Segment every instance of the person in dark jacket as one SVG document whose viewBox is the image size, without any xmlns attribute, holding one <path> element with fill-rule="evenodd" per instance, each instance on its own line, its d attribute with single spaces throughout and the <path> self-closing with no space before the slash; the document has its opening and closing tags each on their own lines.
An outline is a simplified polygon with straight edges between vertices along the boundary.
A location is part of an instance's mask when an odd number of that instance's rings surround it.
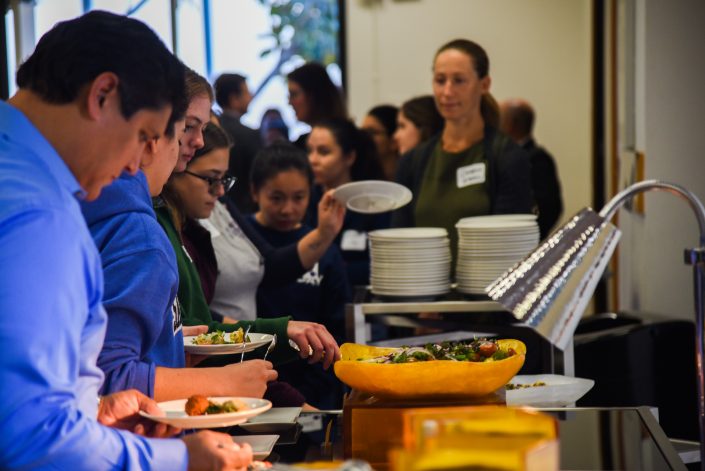
<svg viewBox="0 0 705 471">
<path fill-rule="evenodd" d="M 291 144 L 277 143 L 267 148 L 260 153 L 253 164 L 251 179 L 253 197 L 260 207 L 259 211 L 250 217 L 250 222 L 271 245 L 279 247 L 293 244 L 313 229 L 302 223 L 308 206 L 313 175 L 305 153 Z M 285 286 L 274 289 L 260 286 L 257 295 L 258 316 L 269 317 L 287 314 L 295 319 L 323 324 L 337 339 L 342 340 L 344 336 L 344 305 L 350 299 L 344 264 L 337 247 L 333 244 L 311 269 L 296 280 Z M 281 377 L 303 393 L 309 404 L 323 409 L 340 407 L 342 403 L 341 384 L 330 371 L 325 371 L 316 365 L 308 365 L 301 361 L 280 370 Z"/>
<path fill-rule="evenodd" d="M 561 194 L 561 187 L 555 162 L 550 153 L 536 143 L 533 137 L 533 126 L 535 118 L 534 110 L 526 100 L 518 99 L 510 99 L 502 102 L 500 106 L 501 112 L 501 130 L 515 141 L 528 153 L 531 164 L 531 180 L 538 216 L 537 220 L 539 225 L 541 239 L 545 239 L 558 221 L 563 211 L 563 204 Z"/>
<path fill-rule="evenodd" d="M 242 211 L 249 213 L 255 211 L 256 207 L 249 194 L 249 175 L 252 162 L 263 144 L 259 131 L 251 128 L 241 122 L 241 117 L 247 113 L 252 97 L 245 77 L 239 74 L 227 73 L 219 76 L 214 83 L 215 93 L 215 100 L 222 109 L 222 113 L 219 118 L 221 127 L 229 134 L 233 141 L 233 145 L 230 150 L 229 172 L 240 180 L 240 184 L 227 194 L 226 198 L 232 199 Z"/>
<path fill-rule="evenodd" d="M 509 213 L 529 213 L 532 208 L 532 198 L 529 161 L 524 151 L 509 138 L 497 131 L 499 120 L 498 106 L 490 94 L 489 58 L 481 45 L 465 39 L 456 39 L 442 46 L 435 55 L 433 67 L 433 91 L 436 105 L 445 122 L 441 133 L 403 156 L 397 174 L 397 182 L 407 186 L 414 195 L 410 204 L 394 212 L 392 216 L 392 227 L 443 227 L 448 230 L 454 260 L 457 252 L 457 233 L 455 225 L 459 219 L 470 216 Z"/>
</svg>

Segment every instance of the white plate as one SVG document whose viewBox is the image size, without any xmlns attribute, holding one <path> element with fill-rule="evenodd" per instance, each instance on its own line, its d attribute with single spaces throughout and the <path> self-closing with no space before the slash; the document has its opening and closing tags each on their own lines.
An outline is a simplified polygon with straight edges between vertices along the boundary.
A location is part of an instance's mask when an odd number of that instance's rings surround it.
<svg viewBox="0 0 705 471">
<path fill-rule="evenodd" d="M 537 215 L 533 214 L 499 214 L 497 215 L 491 215 L 477 216 L 462 218 L 458 221 L 458 224 L 466 222 L 481 221 L 537 221 Z"/>
<path fill-rule="evenodd" d="M 430 239 L 449 236 L 445 228 L 429 227 L 415 227 L 413 228 L 401 228 L 383 229 L 372 231 L 368 234 L 371 239 L 382 239 L 386 240 L 405 239 Z"/>
<path fill-rule="evenodd" d="M 191 416 L 187 415 L 184 409 L 187 399 L 162 402 L 157 405 L 165 412 L 165 416 L 152 415 L 140 410 L 139 414 L 152 420 L 168 424 L 177 427 L 186 429 L 209 428 L 225 427 L 240 424 L 266 411 L 272 407 L 272 403 L 264 399 L 240 397 L 209 397 L 208 399 L 214 402 L 222 403 L 228 400 L 236 399 L 247 403 L 248 409 L 241 411 L 229 413 L 195 416 Z"/>
<path fill-rule="evenodd" d="M 273 337 L 269 334 L 249 333 L 250 342 L 231 344 L 207 345 L 196 345 L 191 342 L 196 336 L 184 336 L 184 348 L 186 352 L 194 354 L 205 355 L 221 355 L 238 353 L 251 351 L 263 345 L 267 345 L 271 342 Z"/>
<path fill-rule="evenodd" d="M 404 186 L 397 183 L 378 180 L 366 180 L 364 181 L 353 182 L 342 185 L 335 189 L 333 196 L 338 200 L 347 206 L 347 208 L 355 212 L 371 214 L 385 212 L 397 209 L 409 203 L 412 198 L 412 194 L 410 190 Z"/>
<path fill-rule="evenodd" d="M 589 391 L 594 384 L 594 380 L 588 379 L 548 374 L 540 375 L 518 375 L 511 379 L 508 383 L 519 384 L 531 384 L 538 381 L 546 382 L 546 386 L 533 387 L 506 391 L 506 405 L 525 405 L 537 407 L 560 407 L 572 405 Z"/>
<path fill-rule="evenodd" d="M 279 438 L 279 435 L 245 435 L 241 436 L 233 436 L 232 438 L 234 442 L 241 445 L 247 443 L 252 447 L 253 457 L 256 460 L 265 460 L 271 453 L 274 446 Z"/>
</svg>

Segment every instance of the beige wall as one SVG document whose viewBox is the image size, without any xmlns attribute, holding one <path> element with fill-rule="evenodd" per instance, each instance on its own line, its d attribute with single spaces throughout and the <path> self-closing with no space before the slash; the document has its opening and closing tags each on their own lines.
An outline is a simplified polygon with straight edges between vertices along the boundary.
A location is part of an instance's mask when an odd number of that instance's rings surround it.
<svg viewBox="0 0 705 471">
<path fill-rule="evenodd" d="M 537 110 L 536 137 L 556 158 L 563 187 L 566 217 L 591 203 L 591 1 L 585 0 L 347 0 L 348 95 L 351 111 L 358 123 L 370 107 L 382 103 L 399 104 L 415 95 L 430 93 L 432 59 L 436 49 L 445 42 L 456 37 L 465 37 L 476 41 L 485 47 L 490 57 L 493 95 L 499 100 L 511 97 L 524 97 L 531 101 Z"/>
<path fill-rule="evenodd" d="M 684 186 L 705 202 L 705 163 L 703 147 L 705 96 L 705 56 L 702 51 L 705 40 L 705 2 L 698 0 L 681 0 L 669 2 L 658 0 L 628 0 L 635 3 L 637 20 L 636 43 L 636 148 L 645 152 L 646 177 L 668 181 Z M 693 319 L 693 285 L 691 268 L 683 263 L 683 249 L 698 246 L 698 228 L 691 210 L 685 203 L 667 194 L 649 193 L 645 201 L 645 217 L 621 211 L 619 224 L 624 233 L 620 247 L 620 307 L 664 314 L 678 318 Z"/>
</svg>

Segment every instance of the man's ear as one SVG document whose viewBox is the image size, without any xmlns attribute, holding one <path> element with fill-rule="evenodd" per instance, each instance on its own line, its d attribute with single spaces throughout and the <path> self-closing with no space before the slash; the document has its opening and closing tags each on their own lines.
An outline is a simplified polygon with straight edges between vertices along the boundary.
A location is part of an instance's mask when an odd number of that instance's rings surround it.
<svg viewBox="0 0 705 471">
<path fill-rule="evenodd" d="M 119 110 L 119 103 L 118 88 L 119 78 L 114 72 L 103 72 L 97 76 L 90 84 L 88 90 L 86 98 L 86 109 L 89 116 L 93 119 L 98 119 L 107 107 L 117 105 Z"/>
</svg>

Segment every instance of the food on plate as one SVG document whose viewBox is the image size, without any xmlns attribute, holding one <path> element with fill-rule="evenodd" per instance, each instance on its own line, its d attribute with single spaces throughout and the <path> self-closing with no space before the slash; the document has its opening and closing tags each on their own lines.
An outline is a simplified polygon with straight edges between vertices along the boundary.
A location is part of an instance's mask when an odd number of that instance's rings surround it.
<svg viewBox="0 0 705 471">
<path fill-rule="evenodd" d="M 194 395 L 189 397 L 185 405 L 185 411 L 187 415 L 191 416 L 206 415 L 236 412 L 248 409 L 247 404 L 242 401 L 235 399 L 228 400 L 220 404 L 210 401 L 207 397 L 200 395 Z"/>
<path fill-rule="evenodd" d="M 233 344 L 237 344 L 250 341 L 249 337 L 245 338 L 244 332 L 242 328 L 239 328 L 238 330 L 231 333 L 227 333 L 220 330 L 199 335 L 192 339 L 192 343 L 196 345 L 212 345 Z"/>
<path fill-rule="evenodd" d="M 334 364 L 336 376 L 355 390 L 381 397 L 402 398 L 446 398 L 479 397 L 493 393 L 508 383 L 519 371 L 523 365 L 527 349 L 521 341 L 505 339 L 497 340 L 478 339 L 472 342 L 462 344 L 446 342 L 428 345 L 420 349 L 402 348 L 386 348 L 347 343 L 340 347 L 342 359 Z"/>
<path fill-rule="evenodd" d="M 370 358 L 361 358 L 357 360 L 372 363 L 391 364 L 421 362 L 439 360 L 476 362 L 499 361 L 518 354 L 511 346 L 501 348 L 496 340 L 483 339 L 474 339 L 471 343 L 454 342 L 430 343 L 422 347 L 404 347 L 381 356 Z"/>
<path fill-rule="evenodd" d="M 548 385 L 543 381 L 537 381 L 533 383 L 522 384 L 518 383 L 509 383 L 505 385 L 505 389 L 508 390 L 513 390 L 529 388 L 534 387 L 540 387 Z"/>
</svg>

